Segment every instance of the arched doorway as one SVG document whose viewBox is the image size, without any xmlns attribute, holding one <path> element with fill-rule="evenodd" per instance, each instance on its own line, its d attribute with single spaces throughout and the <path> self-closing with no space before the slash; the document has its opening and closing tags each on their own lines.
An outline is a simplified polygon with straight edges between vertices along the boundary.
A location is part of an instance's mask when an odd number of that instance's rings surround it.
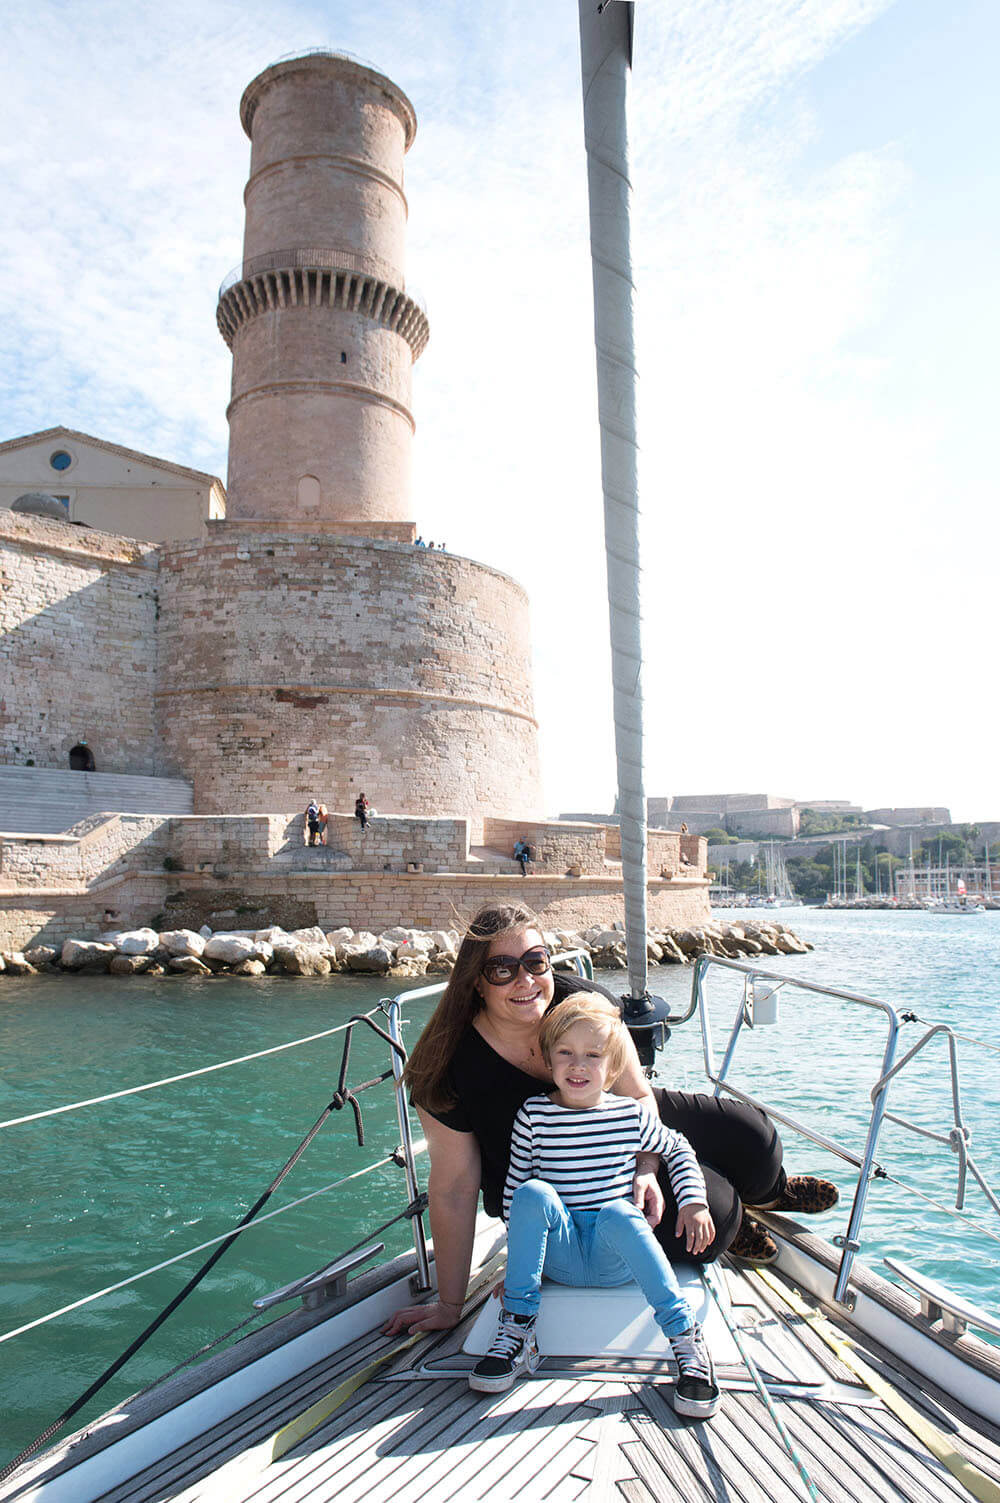
<svg viewBox="0 0 1000 1503">
<path fill-rule="evenodd" d="M 92 752 L 86 742 L 81 742 L 71 748 L 69 755 L 69 761 L 70 769 L 91 772 L 96 770 L 95 760 Z"/>
</svg>

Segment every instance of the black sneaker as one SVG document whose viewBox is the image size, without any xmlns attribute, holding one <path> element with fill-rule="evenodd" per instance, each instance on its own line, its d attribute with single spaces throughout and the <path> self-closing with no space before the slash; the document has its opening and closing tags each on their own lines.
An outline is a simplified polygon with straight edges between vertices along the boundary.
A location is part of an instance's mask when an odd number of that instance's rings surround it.
<svg viewBox="0 0 1000 1503">
<path fill-rule="evenodd" d="M 540 1361 L 535 1334 L 536 1317 L 532 1315 L 519 1315 L 502 1309 L 496 1334 L 488 1353 L 477 1363 L 469 1377 L 469 1384 L 473 1390 L 490 1393 L 507 1391 L 519 1377 L 535 1372 Z"/>
<path fill-rule="evenodd" d="M 713 1364 L 702 1329 L 696 1322 L 690 1329 L 669 1340 L 678 1369 L 678 1377 L 672 1393 L 673 1408 L 680 1415 L 696 1419 L 709 1419 L 716 1411 L 720 1401 L 720 1392 L 715 1380 Z"/>
</svg>

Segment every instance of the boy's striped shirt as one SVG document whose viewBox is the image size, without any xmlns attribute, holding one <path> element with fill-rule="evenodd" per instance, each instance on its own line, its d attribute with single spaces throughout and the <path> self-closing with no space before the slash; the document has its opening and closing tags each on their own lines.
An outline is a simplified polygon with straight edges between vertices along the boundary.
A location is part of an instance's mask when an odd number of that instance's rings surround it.
<svg viewBox="0 0 1000 1503">
<path fill-rule="evenodd" d="M 510 1166 L 504 1190 L 503 1215 L 507 1221 L 513 1192 L 528 1179 L 537 1178 L 549 1183 L 569 1209 L 597 1209 L 612 1199 L 631 1198 L 636 1156 L 640 1152 L 658 1152 L 665 1160 L 678 1208 L 691 1204 L 707 1205 L 704 1179 L 691 1146 L 682 1135 L 666 1127 L 651 1110 L 632 1098 L 604 1093 L 596 1106 L 587 1110 L 560 1106 L 544 1095 L 531 1096 L 522 1105 L 515 1120 L 511 1143 Z"/>
</svg>

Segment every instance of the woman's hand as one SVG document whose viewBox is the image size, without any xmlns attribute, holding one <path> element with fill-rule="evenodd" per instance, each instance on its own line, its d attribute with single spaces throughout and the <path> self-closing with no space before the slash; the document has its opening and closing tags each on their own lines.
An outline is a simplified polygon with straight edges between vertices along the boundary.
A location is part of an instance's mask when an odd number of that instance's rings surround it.
<svg viewBox="0 0 1000 1503">
<path fill-rule="evenodd" d="M 393 1336 L 408 1330 L 409 1334 L 451 1329 L 459 1323 L 462 1311 L 462 1305 L 436 1301 L 431 1303 L 407 1307 L 398 1310 L 382 1328 L 384 1335 Z"/>
<path fill-rule="evenodd" d="M 706 1205 L 690 1204 L 679 1210 L 675 1231 L 676 1238 L 684 1238 L 687 1251 L 692 1254 L 699 1254 L 707 1248 L 715 1237 L 715 1225 Z"/>
<path fill-rule="evenodd" d="M 655 1171 L 640 1168 L 635 1175 L 633 1181 L 633 1203 L 644 1212 L 645 1218 L 651 1227 L 657 1226 L 661 1220 L 665 1206 L 664 1198 Z"/>
</svg>

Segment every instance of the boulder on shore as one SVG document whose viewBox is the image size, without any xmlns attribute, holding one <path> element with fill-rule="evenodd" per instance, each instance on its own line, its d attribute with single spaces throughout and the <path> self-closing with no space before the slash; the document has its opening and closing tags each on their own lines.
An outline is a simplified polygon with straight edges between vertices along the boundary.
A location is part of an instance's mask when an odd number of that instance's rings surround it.
<svg viewBox="0 0 1000 1503">
<path fill-rule="evenodd" d="M 137 930 L 109 932 L 101 936 L 101 941 L 113 945 L 120 955 L 142 955 L 149 954 L 156 950 L 160 943 L 159 933 L 151 928 L 142 928 Z"/>
<path fill-rule="evenodd" d="M 58 962 L 59 952 L 56 948 L 46 945 L 37 945 L 23 951 L 25 960 L 36 970 L 55 969 Z M 0 970 L 4 969 L 0 963 Z"/>
<path fill-rule="evenodd" d="M 228 934 L 216 934 L 206 942 L 203 953 L 204 960 L 219 961 L 228 965 L 236 965 L 247 959 L 271 960 L 274 951 L 266 941 L 259 941 L 251 937 Z"/>
<path fill-rule="evenodd" d="M 118 954 L 111 960 L 108 970 L 111 975 L 129 976 L 146 972 L 154 962 L 150 955 L 136 954 Z"/>
<path fill-rule="evenodd" d="M 170 957 L 188 955 L 199 957 L 204 953 L 206 941 L 202 935 L 189 929 L 162 932 L 159 937 L 160 943 L 165 949 Z"/>
<path fill-rule="evenodd" d="M 331 963 L 324 940 L 323 947 L 315 943 L 297 943 L 277 946 L 274 951 L 275 959 L 286 974 L 301 976 L 325 976 L 331 973 Z"/>
<path fill-rule="evenodd" d="M 344 959 L 348 970 L 352 972 L 382 975 L 386 975 L 394 958 L 385 946 L 374 944 L 368 947 L 352 946 L 346 949 Z"/>
<path fill-rule="evenodd" d="M 0 959 L 0 968 L 7 974 L 13 976 L 24 976 L 36 974 L 35 968 L 27 959 L 24 952 L 4 952 Z"/>
<path fill-rule="evenodd" d="M 396 960 L 389 968 L 387 975 L 393 978 L 406 978 L 421 977 L 426 975 L 430 962 L 427 956 L 415 956 Z"/>
<path fill-rule="evenodd" d="M 117 952 L 115 945 L 98 941 L 83 941 L 68 938 L 62 948 L 60 962 L 64 969 L 77 971 L 87 969 L 106 971 Z"/>
<path fill-rule="evenodd" d="M 263 960 L 254 958 L 249 958 L 240 962 L 233 970 L 233 974 L 244 976 L 259 976 L 266 973 L 267 967 Z"/>
</svg>

